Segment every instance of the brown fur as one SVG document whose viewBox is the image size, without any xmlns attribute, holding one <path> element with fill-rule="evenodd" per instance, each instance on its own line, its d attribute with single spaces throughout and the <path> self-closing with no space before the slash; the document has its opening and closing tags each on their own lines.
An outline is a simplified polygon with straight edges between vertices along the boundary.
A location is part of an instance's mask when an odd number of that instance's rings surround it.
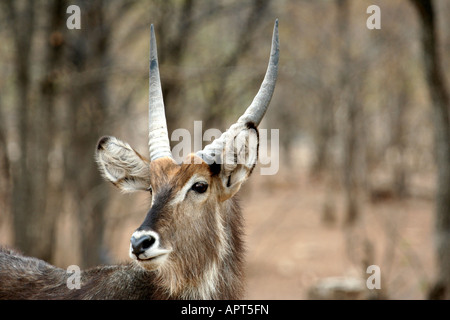
<svg viewBox="0 0 450 320">
<path fill-rule="evenodd" d="M 223 187 L 220 178 L 212 173 L 207 164 L 177 164 L 167 157 L 150 162 L 151 182 L 154 198 L 163 190 L 171 190 L 169 198 L 162 204 L 158 219 L 153 228 L 158 231 L 164 244 L 169 243 L 174 250 L 170 255 L 167 262 L 156 268 L 144 261 L 112 266 L 101 266 L 81 272 L 81 288 L 70 290 L 67 286 L 67 279 L 71 275 L 64 270 L 51 265 L 39 259 L 27 257 L 9 249 L 0 249 L 0 299 L 237 299 L 243 297 L 243 268 L 242 217 L 235 197 L 220 203 L 219 195 Z M 168 204 L 194 174 L 200 175 L 208 180 L 210 195 L 203 201 L 201 206 L 186 207 L 184 202 L 172 206 Z M 198 196 L 190 192 L 187 197 Z"/>
<path fill-rule="evenodd" d="M 220 202 L 219 197 L 222 188 L 219 176 L 213 176 L 207 163 L 195 164 L 191 161 L 178 165 L 168 158 L 155 160 L 150 164 L 151 178 L 151 185 L 155 196 L 162 190 L 170 190 L 170 198 L 165 200 L 169 203 L 184 186 L 191 177 L 195 174 L 206 178 L 209 185 L 209 195 L 201 205 L 194 203 L 191 207 L 184 201 L 177 205 L 164 207 L 152 229 L 157 230 L 161 237 L 163 244 L 169 244 L 174 250 L 170 255 L 169 260 L 157 270 L 157 281 L 160 288 L 164 288 L 170 295 L 186 298 L 198 298 L 232 299 L 241 298 L 243 290 L 242 262 L 243 258 L 242 231 L 242 219 L 239 207 L 236 200 L 231 200 Z M 206 279 L 211 276 L 216 278 L 208 280 L 215 283 L 212 288 L 205 288 Z M 197 196 L 191 192 L 186 197 Z M 143 261 L 142 265 L 145 269 L 148 265 Z M 222 225 L 223 229 L 219 230 L 218 225 Z M 223 248 L 223 252 L 219 253 L 219 248 Z M 215 271 L 208 274 L 208 270 Z"/>
</svg>

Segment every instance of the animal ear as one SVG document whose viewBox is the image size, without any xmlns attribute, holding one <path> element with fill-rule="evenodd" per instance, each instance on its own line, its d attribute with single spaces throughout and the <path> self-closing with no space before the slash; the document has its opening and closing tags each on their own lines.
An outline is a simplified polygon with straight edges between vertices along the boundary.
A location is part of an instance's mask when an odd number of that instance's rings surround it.
<svg viewBox="0 0 450 320">
<path fill-rule="evenodd" d="M 212 171 L 218 175 L 222 190 L 220 200 L 224 201 L 230 198 L 239 191 L 242 184 L 251 174 L 257 162 L 258 157 L 259 137 L 258 131 L 256 127 L 253 123 L 238 123 L 233 125 L 220 137 L 222 150 L 215 150 L 217 151 L 214 163 L 210 164 Z"/>
<path fill-rule="evenodd" d="M 106 180 L 111 182 L 123 192 L 132 192 L 140 190 L 147 190 L 150 186 L 150 180 L 149 161 L 143 157 L 126 143 L 114 137 L 107 136 L 100 139 L 97 145 L 95 157 L 101 173 Z"/>
</svg>

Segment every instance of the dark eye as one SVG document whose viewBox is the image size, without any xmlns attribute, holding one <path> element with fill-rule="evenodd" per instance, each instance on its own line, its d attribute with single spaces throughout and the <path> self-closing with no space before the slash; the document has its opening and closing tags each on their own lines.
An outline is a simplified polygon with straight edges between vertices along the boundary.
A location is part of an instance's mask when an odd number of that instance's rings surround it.
<svg viewBox="0 0 450 320">
<path fill-rule="evenodd" d="M 197 192 L 198 193 L 203 193 L 207 190 L 208 186 L 208 184 L 204 182 L 198 182 L 194 184 L 191 189 Z"/>
<path fill-rule="evenodd" d="M 147 191 L 149 191 L 151 195 L 152 193 L 152 187 L 151 186 L 147 188 Z"/>
</svg>

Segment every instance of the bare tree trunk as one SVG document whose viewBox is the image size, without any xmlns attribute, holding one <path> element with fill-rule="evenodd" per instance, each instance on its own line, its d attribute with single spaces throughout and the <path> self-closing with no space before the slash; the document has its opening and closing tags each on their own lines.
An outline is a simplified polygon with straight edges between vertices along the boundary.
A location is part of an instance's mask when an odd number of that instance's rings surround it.
<svg viewBox="0 0 450 320">
<path fill-rule="evenodd" d="M 392 185 L 395 196 L 401 198 L 405 197 L 408 193 L 408 183 L 407 179 L 408 175 L 407 168 L 405 161 L 405 151 L 406 147 L 405 134 L 405 121 L 406 107 L 408 103 L 409 92 L 408 91 L 406 78 L 404 74 L 400 74 L 401 84 L 399 85 L 396 102 L 393 111 L 394 112 L 391 125 L 391 138 L 390 145 L 396 150 L 398 158 L 394 159 L 392 178 L 393 177 Z"/>
<path fill-rule="evenodd" d="M 330 143 L 335 131 L 334 124 L 334 96 L 332 91 L 324 88 L 319 101 L 317 119 L 318 117 L 317 125 L 318 133 L 317 131 L 315 157 L 312 169 L 312 174 L 319 175 L 331 165 L 331 161 Z"/>
<path fill-rule="evenodd" d="M 107 254 L 103 249 L 105 224 L 104 217 L 107 201 L 107 194 L 100 194 L 96 191 L 102 182 L 93 158 L 95 144 L 99 138 L 104 133 L 103 129 L 108 116 L 108 109 L 109 103 L 107 95 L 108 81 L 108 68 L 110 61 L 109 50 L 110 26 L 106 20 L 105 10 L 106 5 L 100 1 L 93 2 L 85 1 L 83 7 L 84 13 L 83 28 L 75 33 L 68 33 L 68 59 L 72 64 L 73 84 L 68 92 L 68 110 L 66 120 L 65 153 L 65 172 L 64 183 L 67 187 L 66 192 L 71 195 L 74 205 L 74 210 L 77 217 L 80 237 L 81 259 L 81 267 L 88 267 L 107 262 Z M 91 70 L 98 70 L 95 72 L 87 72 Z"/>
<path fill-rule="evenodd" d="M 65 11 L 66 8 L 64 0 L 56 0 L 50 3 L 47 9 L 49 14 L 49 24 L 46 28 L 45 38 L 48 39 L 45 47 L 44 58 L 44 70 L 43 77 L 40 82 L 40 98 L 37 105 L 34 109 L 33 120 L 34 127 L 32 141 L 35 158 L 33 164 L 35 169 L 32 181 L 34 183 L 33 188 L 35 195 L 35 206 L 38 215 L 37 220 L 39 231 L 39 245 L 35 244 L 41 253 L 40 257 L 47 261 L 53 261 L 55 241 L 55 230 L 57 218 L 60 211 L 59 201 L 52 201 L 55 199 L 60 199 L 61 186 L 52 186 L 49 177 L 49 173 L 51 165 L 49 157 L 55 140 L 55 127 L 56 123 L 55 110 L 55 102 L 58 94 L 57 90 L 58 70 L 60 69 L 63 55 L 63 36 L 59 30 L 63 30 Z"/>
<path fill-rule="evenodd" d="M 4 115 L 3 108 L 2 92 L 0 90 L 0 178 L 0 207 L 3 208 L 0 212 L 0 224 L 2 224 L 3 217 L 5 219 L 6 214 L 10 214 L 10 210 L 11 180 L 10 169 L 11 171 L 11 166 L 7 152 L 7 142 L 6 123 Z"/>
<path fill-rule="evenodd" d="M 429 297 L 433 299 L 450 299 L 450 110 L 449 112 L 450 104 L 449 96 L 442 71 L 441 62 L 438 49 L 438 41 L 434 8 L 432 1 L 421 0 L 411 0 L 418 13 L 422 27 L 421 38 L 425 72 L 428 87 L 432 103 L 435 134 L 435 152 L 437 168 L 437 187 L 435 215 L 435 230 L 437 265 L 438 269 L 437 280 L 433 287 L 429 293 Z"/>
<path fill-rule="evenodd" d="M 13 164 L 12 174 L 13 178 L 12 203 L 14 234 L 14 244 L 26 253 L 51 262 L 52 258 L 54 240 L 55 214 L 58 210 L 49 205 L 49 154 L 52 146 L 54 133 L 54 103 L 56 95 L 55 86 L 57 70 L 61 61 L 62 53 L 62 36 L 55 36 L 55 30 L 60 30 L 63 23 L 65 9 L 64 1 L 56 1 L 40 6 L 35 5 L 31 2 L 8 1 L 6 5 L 10 22 L 13 27 L 15 46 L 15 65 L 17 77 L 17 111 L 20 152 L 19 160 Z M 31 99 L 32 84 L 31 69 L 31 59 L 36 53 L 32 46 L 34 31 L 37 27 L 35 20 L 35 12 L 47 14 L 45 21 L 49 21 L 45 31 L 45 36 L 43 66 L 43 77 L 40 81 L 40 90 L 34 95 L 36 99 Z"/>
<path fill-rule="evenodd" d="M 32 39 L 34 28 L 35 13 L 34 2 L 27 5 L 19 9 L 16 1 L 5 1 L 5 5 L 9 19 L 8 23 L 12 26 L 14 41 L 15 58 L 14 63 L 15 73 L 17 76 L 16 83 L 18 130 L 19 136 L 20 156 L 17 162 L 12 163 L 13 180 L 12 201 L 12 205 L 14 237 L 13 241 L 16 246 L 28 254 L 35 254 L 33 244 L 36 239 L 33 234 L 35 229 L 33 225 L 29 222 L 30 217 L 35 216 L 33 205 L 33 196 L 30 183 L 31 170 L 28 160 L 28 151 L 30 96 L 31 85 L 30 68 L 30 60 L 32 49 Z"/>
<path fill-rule="evenodd" d="M 357 156 L 357 124 L 359 117 L 358 89 L 352 87 L 354 86 L 350 77 L 351 73 L 350 50 L 350 38 L 348 26 L 350 21 L 350 3 L 346 0 L 337 0 L 338 10 L 338 30 L 341 40 L 339 49 L 341 57 L 339 76 L 341 91 L 340 98 L 341 102 L 346 108 L 346 121 L 344 136 L 343 169 L 343 183 L 345 192 L 346 204 L 346 211 L 345 224 L 350 226 L 354 224 L 359 214 L 358 197 Z"/>
</svg>

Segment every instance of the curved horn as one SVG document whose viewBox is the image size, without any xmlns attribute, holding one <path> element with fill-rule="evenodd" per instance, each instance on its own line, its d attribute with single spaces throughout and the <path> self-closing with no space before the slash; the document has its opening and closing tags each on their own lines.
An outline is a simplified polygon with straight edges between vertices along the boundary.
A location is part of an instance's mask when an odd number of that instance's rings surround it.
<svg viewBox="0 0 450 320">
<path fill-rule="evenodd" d="M 159 70 L 157 54 L 156 38 L 155 37 L 153 23 L 151 26 L 150 51 L 149 85 L 149 144 L 150 160 L 152 161 L 162 157 L 166 157 L 167 156 L 172 157 L 168 135 L 164 106 Z"/>
<path fill-rule="evenodd" d="M 279 53 L 278 21 L 276 18 L 273 33 L 271 51 L 268 67 L 262 84 L 258 92 L 250 105 L 242 116 L 238 120 L 238 122 L 245 123 L 251 122 L 256 126 L 258 126 L 266 112 L 272 97 L 274 91 L 277 78 L 278 69 Z"/>
<path fill-rule="evenodd" d="M 254 126 L 258 126 L 260 123 L 268 107 L 274 91 L 278 71 L 279 51 L 278 24 L 278 19 L 276 19 L 274 27 L 272 41 L 271 52 L 268 67 L 262 84 L 258 92 L 250 105 L 236 123 L 232 125 L 229 129 L 202 150 L 198 151 L 196 154 L 209 164 L 220 161 L 220 154 L 229 135 L 234 131 L 233 129 L 242 127 L 242 125 L 247 125 L 253 123 Z"/>
</svg>

